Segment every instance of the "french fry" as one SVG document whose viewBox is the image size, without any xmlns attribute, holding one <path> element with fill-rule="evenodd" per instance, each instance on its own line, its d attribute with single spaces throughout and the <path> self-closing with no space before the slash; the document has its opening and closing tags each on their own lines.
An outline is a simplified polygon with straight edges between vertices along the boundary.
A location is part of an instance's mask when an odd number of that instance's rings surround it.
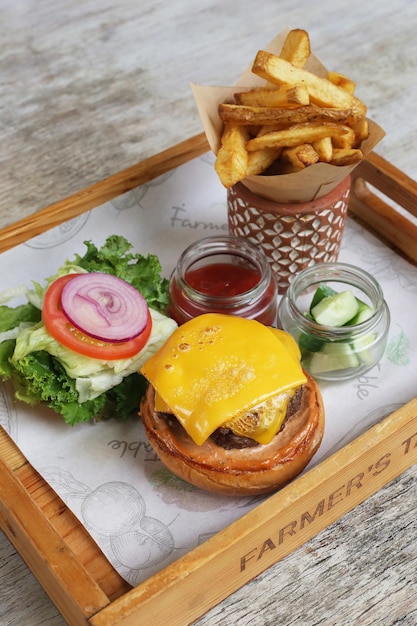
<svg viewBox="0 0 417 626">
<path fill-rule="evenodd" d="M 363 160 L 363 152 L 359 149 L 345 149 L 334 149 L 332 157 L 331 164 L 339 166 L 348 166 L 356 164 Z"/>
<path fill-rule="evenodd" d="M 231 187 L 246 176 L 246 172 L 248 160 L 246 145 L 249 138 L 249 131 L 245 126 L 226 125 L 222 135 L 221 146 L 217 154 L 215 162 L 215 169 L 223 185 L 227 188 Z"/>
<path fill-rule="evenodd" d="M 319 156 L 319 161 L 324 162 L 330 162 L 333 152 L 333 147 L 332 140 L 330 136 L 322 138 L 316 141 L 312 144 L 315 150 Z"/>
<path fill-rule="evenodd" d="M 332 143 L 334 148 L 341 148 L 348 149 L 352 148 L 355 142 L 356 138 L 354 130 L 350 127 L 345 125 L 341 125 L 341 128 L 344 128 L 346 132 L 344 134 L 336 135 L 332 136 Z"/>
<path fill-rule="evenodd" d="M 269 148 L 265 148 L 259 150 L 253 151 L 248 153 L 248 159 L 246 171 L 246 176 L 253 175 L 259 175 L 270 167 L 278 158 L 281 152 L 281 149 Z"/>
<path fill-rule="evenodd" d="M 360 117 L 365 115 L 367 109 L 364 103 L 344 89 L 334 84 L 329 80 L 318 76 L 302 68 L 298 68 L 287 61 L 267 51 L 259 50 L 256 56 L 252 68 L 252 72 L 261 77 L 271 82 L 278 84 L 296 84 L 303 83 L 307 88 L 309 92 L 311 102 L 321 106 L 339 109 L 351 109 L 354 115 Z"/>
<path fill-rule="evenodd" d="M 260 107 L 273 107 L 290 108 L 310 104 L 310 100 L 307 88 L 303 85 L 283 85 L 274 89 L 252 89 L 251 91 L 235 93 L 234 96 L 236 104 Z"/>
<path fill-rule="evenodd" d="M 257 132 L 252 134 L 252 137 L 256 136 L 259 137 L 265 134 L 273 131 L 277 131 L 282 129 L 282 126 L 278 124 L 274 124 L 276 125 L 263 125 L 259 127 L 258 128 Z"/>
<path fill-rule="evenodd" d="M 341 137 L 347 133 L 347 127 L 332 123 L 320 124 L 306 123 L 292 126 L 286 129 L 272 132 L 250 139 L 245 146 L 248 152 L 265 148 L 283 148 L 296 146 L 302 143 L 311 143 L 328 136 L 332 138 Z"/>
<path fill-rule="evenodd" d="M 293 109 L 268 107 L 256 107 L 226 103 L 221 103 L 218 107 L 219 116 L 224 123 L 231 123 L 239 125 L 268 125 L 275 124 L 286 125 L 297 124 L 307 122 L 336 122 L 345 124 L 349 123 L 353 123 L 351 109 L 334 109 L 321 107 L 314 105 L 301 106 Z"/>
<path fill-rule="evenodd" d="M 368 138 L 369 134 L 369 124 L 367 118 L 361 118 L 350 125 L 355 133 L 355 147 L 359 147 L 362 141 Z"/>
<path fill-rule="evenodd" d="M 311 166 L 319 161 L 319 155 L 311 144 L 302 144 L 291 148 L 287 148 L 283 149 L 281 157 L 286 160 L 290 163 L 296 168 L 301 169 Z"/>
<path fill-rule="evenodd" d="M 275 175 L 298 172 L 319 162 L 341 165 L 354 165 L 363 159 L 361 144 L 369 135 L 369 124 L 365 116 L 367 108 L 363 102 L 355 96 L 356 83 L 341 73 L 328 71 L 325 77 L 317 76 L 304 67 L 311 53 L 309 37 L 306 31 L 295 29 L 288 33 L 279 56 L 262 50 L 258 51 L 251 70 L 267 81 L 265 86 L 234 93 L 234 102 L 220 103 L 217 110 L 224 126 L 220 149 L 216 157 L 215 168 L 223 185 L 229 188 L 247 176 L 264 174 Z"/>
<path fill-rule="evenodd" d="M 284 42 L 283 47 L 280 53 L 280 57 L 297 67 L 303 68 L 311 53 L 309 34 L 305 30 L 299 29 L 293 29 L 288 34 Z"/>
<path fill-rule="evenodd" d="M 353 95 L 356 89 L 356 83 L 348 77 L 340 73 L 332 71 L 327 72 L 327 79 L 335 85 L 341 87 L 349 93 Z"/>
</svg>

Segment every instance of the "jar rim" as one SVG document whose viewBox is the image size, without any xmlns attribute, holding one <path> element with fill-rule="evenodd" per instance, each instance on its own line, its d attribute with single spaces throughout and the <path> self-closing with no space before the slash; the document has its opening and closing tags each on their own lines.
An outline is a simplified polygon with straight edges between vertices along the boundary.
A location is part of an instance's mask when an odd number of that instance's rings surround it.
<svg viewBox="0 0 417 626">
<path fill-rule="evenodd" d="M 202 303 L 213 303 L 217 306 L 224 306 L 237 305 L 248 297 L 249 293 L 254 300 L 261 297 L 270 283 L 271 279 L 275 280 L 268 259 L 261 249 L 251 242 L 242 238 L 231 235 L 209 236 L 198 240 L 189 245 L 182 253 L 178 260 L 177 265 L 174 271 L 177 275 L 177 279 L 183 289 L 196 301 Z M 256 284 L 247 291 L 235 295 L 225 296 L 210 295 L 191 286 L 186 279 L 186 271 L 198 262 L 207 257 L 214 257 L 222 255 L 228 255 L 240 258 L 250 262 L 259 272 L 260 278 Z"/>
</svg>

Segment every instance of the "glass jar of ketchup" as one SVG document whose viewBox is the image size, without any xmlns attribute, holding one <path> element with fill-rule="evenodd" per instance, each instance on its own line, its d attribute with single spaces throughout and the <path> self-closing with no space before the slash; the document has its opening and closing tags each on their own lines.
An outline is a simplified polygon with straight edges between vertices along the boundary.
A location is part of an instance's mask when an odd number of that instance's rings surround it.
<svg viewBox="0 0 417 626">
<path fill-rule="evenodd" d="M 277 284 L 271 270 L 269 262 L 262 250 L 249 241 L 232 236 L 217 236 L 202 239 L 190 245 L 182 254 L 171 276 L 169 292 L 170 298 L 169 314 L 179 325 L 201 314 L 212 312 L 228 314 L 257 320 L 267 325 L 276 325 L 278 304 L 277 293 Z"/>
</svg>

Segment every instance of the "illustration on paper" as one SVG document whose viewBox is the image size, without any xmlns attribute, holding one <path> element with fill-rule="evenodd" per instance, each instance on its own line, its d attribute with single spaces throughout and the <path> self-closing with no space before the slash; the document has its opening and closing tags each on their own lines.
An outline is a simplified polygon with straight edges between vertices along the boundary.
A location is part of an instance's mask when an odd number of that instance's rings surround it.
<svg viewBox="0 0 417 626">
<path fill-rule="evenodd" d="M 133 585 L 137 584 L 141 571 L 159 564 L 170 556 L 175 547 L 174 539 L 168 525 L 154 517 L 147 515 L 145 499 L 134 486 L 122 481 L 114 481 L 106 482 L 93 489 L 75 479 L 71 473 L 56 467 L 44 469 L 43 474 L 50 485 L 58 490 L 65 501 L 75 498 L 81 500 L 81 515 L 84 525 L 103 550 L 109 560 L 116 569 L 123 574 L 124 578 Z"/>
</svg>

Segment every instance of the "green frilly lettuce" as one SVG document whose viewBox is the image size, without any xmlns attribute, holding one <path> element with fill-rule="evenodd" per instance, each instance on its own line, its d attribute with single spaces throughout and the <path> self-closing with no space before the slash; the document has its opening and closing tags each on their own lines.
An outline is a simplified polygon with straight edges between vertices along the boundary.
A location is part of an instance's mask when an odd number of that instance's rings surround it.
<svg viewBox="0 0 417 626">
<path fill-rule="evenodd" d="M 145 360 L 161 346 L 176 327 L 176 323 L 163 313 L 168 302 L 168 280 L 161 277 L 161 268 L 158 258 L 154 255 L 143 256 L 131 253 L 131 245 L 124 237 L 113 235 L 107 239 L 104 245 L 99 249 L 91 242 L 84 242 L 88 249 L 84 256 L 77 255 L 62 266 L 55 275 L 47 279 L 45 288 L 34 282 L 33 288 L 24 290 L 28 302 L 13 308 L 5 305 L 0 306 L 0 378 L 13 380 L 16 397 L 30 405 L 44 403 L 61 415 L 67 423 L 73 425 L 82 421 L 107 419 L 113 417 L 124 419 L 134 411 L 138 411 L 139 403 L 146 386 L 146 380 L 137 372 Z M 48 285 L 59 275 L 81 271 L 98 271 L 119 276 L 139 289 L 147 301 L 153 320 L 151 336 L 144 349 L 133 358 L 110 361 L 89 358 L 67 349 L 50 336 L 41 320 L 41 311 L 43 296 Z M 3 293 L 0 298 L 4 302 L 7 296 Z"/>
</svg>

